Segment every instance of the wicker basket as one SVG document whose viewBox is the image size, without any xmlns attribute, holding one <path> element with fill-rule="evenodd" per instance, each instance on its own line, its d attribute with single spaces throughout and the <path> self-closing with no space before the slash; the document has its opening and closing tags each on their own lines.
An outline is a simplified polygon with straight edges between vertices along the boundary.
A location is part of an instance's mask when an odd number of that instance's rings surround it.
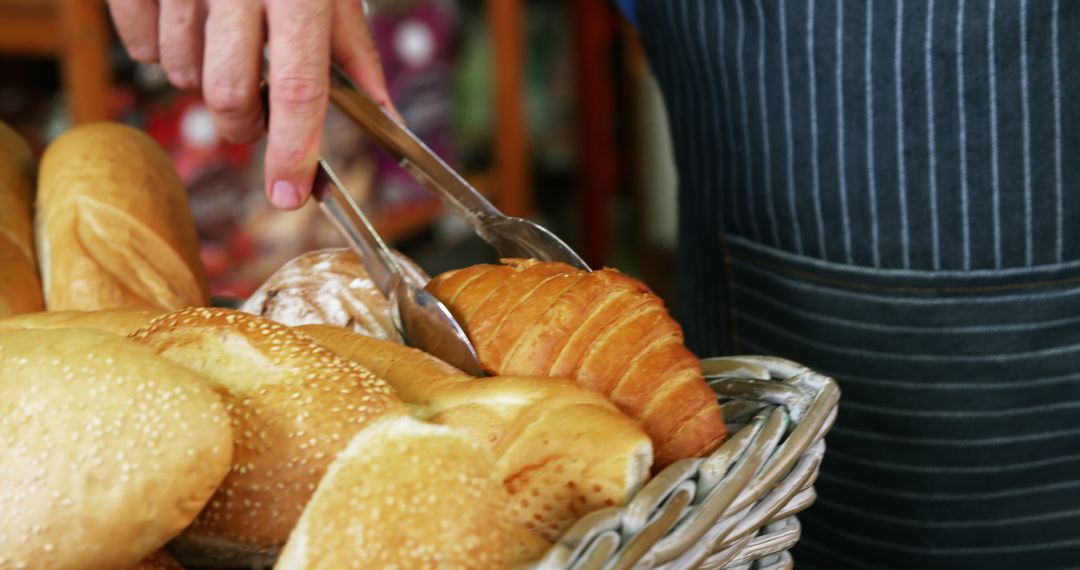
<svg viewBox="0 0 1080 570">
<path fill-rule="evenodd" d="M 800 526 L 794 515 L 810 506 L 816 497 L 813 487 L 825 449 L 824 438 L 835 418 L 840 393 L 833 380 L 792 362 L 775 358 L 746 356 L 702 360 L 705 374 L 720 400 L 732 437 L 708 458 L 682 460 L 666 468 L 641 489 L 626 506 L 595 511 L 579 519 L 533 567 L 539 569 L 620 569 L 640 568 L 677 569 L 780 570 L 794 567 L 788 551 L 800 537 Z"/>
</svg>

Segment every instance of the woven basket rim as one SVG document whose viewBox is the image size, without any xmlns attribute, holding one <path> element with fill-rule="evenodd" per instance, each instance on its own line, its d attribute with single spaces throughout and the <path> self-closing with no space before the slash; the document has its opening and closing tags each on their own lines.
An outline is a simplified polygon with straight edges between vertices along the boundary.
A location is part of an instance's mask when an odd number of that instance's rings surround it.
<svg viewBox="0 0 1080 570">
<path fill-rule="evenodd" d="M 702 359 L 706 379 L 717 394 L 732 432 L 728 440 L 708 457 L 682 460 L 663 469 L 621 507 L 613 507 L 586 514 L 568 529 L 531 568 L 543 569 L 584 568 L 694 568 L 704 564 L 710 568 L 748 568 L 763 559 L 763 568 L 778 570 L 791 567 L 791 557 L 785 553 L 800 537 L 796 513 L 810 506 L 816 497 L 813 486 L 824 451 L 824 438 L 835 419 L 840 393 L 834 380 L 792 361 L 768 356 L 749 355 Z"/>
</svg>

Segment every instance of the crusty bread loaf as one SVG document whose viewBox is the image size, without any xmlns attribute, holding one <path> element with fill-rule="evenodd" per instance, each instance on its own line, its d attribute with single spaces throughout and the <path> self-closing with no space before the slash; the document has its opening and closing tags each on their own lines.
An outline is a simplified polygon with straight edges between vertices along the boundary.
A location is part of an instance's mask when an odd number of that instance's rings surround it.
<svg viewBox="0 0 1080 570">
<path fill-rule="evenodd" d="M 182 563 L 196 566 L 226 564 L 235 566 L 269 563 L 283 545 L 331 461 L 365 425 L 384 415 L 404 415 L 405 409 L 388 385 L 360 366 L 338 356 L 307 337 L 272 321 L 232 310 L 213 308 L 193 308 L 163 315 L 130 336 L 166 357 L 202 373 L 223 397 L 235 430 L 233 469 L 198 519 L 174 543 L 174 552 Z"/>
<path fill-rule="evenodd" d="M 294 258 L 280 268 L 241 306 L 240 310 L 261 316 L 289 326 L 309 324 L 326 324 L 344 327 L 373 338 L 401 342 L 401 338 L 394 326 L 388 302 L 368 274 L 359 256 L 349 249 L 338 248 L 309 252 Z M 402 257 L 402 267 L 410 267 L 406 262 Z M 421 282 L 427 282 L 426 275 Z"/>
<path fill-rule="evenodd" d="M 727 431 L 714 393 L 704 381 L 698 359 L 684 347 L 681 328 L 668 314 L 661 300 L 640 282 L 611 269 L 585 272 L 564 264 L 510 259 L 499 265 L 479 265 L 442 274 L 429 282 L 428 289 L 443 301 L 467 331 L 486 370 L 494 374 L 543 376 L 573 379 L 608 396 L 621 409 L 640 422 L 654 442 L 657 468 L 662 468 L 679 459 L 707 454 L 723 442 Z"/>
<path fill-rule="evenodd" d="M 128 570 L 184 570 L 182 566 L 171 556 L 164 550 L 160 550 L 153 553 Z"/>
<path fill-rule="evenodd" d="M 31 149 L 19 135 L 4 123 L 0 122 L 0 317 L 42 310 L 44 306 L 33 241 L 32 215 L 34 168 L 34 161 Z"/>
<path fill-rule="evenodd" d="M 364 337 L 341 328 L 315 325 L 297 328 L 306 334 L 385 379 L 412 409 L 417 418 L 465 430 L 495 454 L 499 478 L 510 495 L 509 517 L 512 522 L 549 540 L 556 540 L 568 526 L 587 512 L 624 503 L 647 479 L 652 458 L 651 442 L 642 429 L 600 394 L 567 381 L 542 378 L 504 377 L 474 379 L 431 356 L 415 349 Z"/>
<path fill-rule="evenodd" d="M 126 568 L 137 563 L 191 523 L 230 469 L 233 437 L 223 403 L 200 375 L 157 355 L 145 347 L 109 333 L 84 329 L 11 331 L 0 335 L 0 568 L 47 568 L 51 569 Z"/>
<path fill-rule="evenodd" d="M 357 363 L 391 385 L 397 395 L 404 401 L 410 403 L 426 402 L 431 394 L 449 386 L 474 379 L 455 367 L 423 351 L 403 345 L 392 344 L 357 333 L 341 327 L 326 325 L 302 325 L 294 329 L 310 337 L 320 344 Z"/>
<path fill-rule="evenodd" d="M 76 127 L 63 134 L 48 147 L 41 163 L 36 218 L 36 242 L 48 310 L 87 310 L 124 307 L 174 309 L 209 304 L 206 276 L 200 260 L 195 227 L 189 208 L 186 191 L 163 150 L 148 135 L 119 124 L 99 123 Z"/>
<path fill-rule="evenodd" d="M 388 568 L 413 568 L 498 569 L 507 566 L 509 555 L 505 523 L 500 515 L 502 495 L 490 453 L 462 434 L 448 428 L 428 424 L 406 417 L 383 418 L 358 433 L 330 466 L 294 530 L 275 568 L 279 570 L 326 570 Z"/>
<path fill-rule="evenodd" d="M 24 173 L 26 177 L 32 180 L 36 175 L 37 166 L 33 150 L 25 139 L 14 129 L 0 120 L 0 150 Z"/>
<path fill-rule="evenodd" d="M 164 311 L 151 309 L 106 309 L 95 311 L 62 311 L 29 313 L 0 319 L 0 329 L 45 329 L 68 328 L 88 328 L 125 336 L 143 326 L 154 318 L 164 313 Z"/>
</svg>

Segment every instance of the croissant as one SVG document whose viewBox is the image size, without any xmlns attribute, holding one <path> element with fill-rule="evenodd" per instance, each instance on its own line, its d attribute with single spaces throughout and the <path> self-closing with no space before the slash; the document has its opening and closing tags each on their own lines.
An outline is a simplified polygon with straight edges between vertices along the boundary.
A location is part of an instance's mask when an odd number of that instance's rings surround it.
<svg viewBox="0 0 1080 570">
<path fill-rule="evenodd" d="M 441 300 L 462 324 L 477 350 L 483 367 L 491 374 L 569 378 L 604 394 L 625 413 L 639 422 L 652 440 L 656 452 L 654 465 L 659 469 L 679 459 L 704 455 L 716 448 L 726 437 L 726 427 L 714 393 L 705 382 L 698 359 L 684 346 L 681 328 L 669 315 L 662 301 L 640 282 L 609 268 L 588 273 L 561 263 L 508 259 L 501 265 L 478 265 L 441 274 L 429 283 L 428 290 Z"/>
</svg>

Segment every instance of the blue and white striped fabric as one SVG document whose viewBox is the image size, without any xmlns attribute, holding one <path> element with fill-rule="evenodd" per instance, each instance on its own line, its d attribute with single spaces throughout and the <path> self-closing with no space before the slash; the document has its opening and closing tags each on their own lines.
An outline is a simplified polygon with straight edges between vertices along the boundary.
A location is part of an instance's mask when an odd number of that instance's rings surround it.
<svg viewBox="0 0 1080 570">
<path fill-rule="evenodd" d="M 1080 568 L 1080 193 L 1080 0 L 637 0 L 637 22 L 668 108 L 680 178 L 680 317 L 692 348 L 700 354 L 761 353 L 789 357 L 836 377 L 845 393 L 819 484 L 820 501 L 802 517 L 805 535 L 796 552 L 799 568 Z"/>
</svg>

